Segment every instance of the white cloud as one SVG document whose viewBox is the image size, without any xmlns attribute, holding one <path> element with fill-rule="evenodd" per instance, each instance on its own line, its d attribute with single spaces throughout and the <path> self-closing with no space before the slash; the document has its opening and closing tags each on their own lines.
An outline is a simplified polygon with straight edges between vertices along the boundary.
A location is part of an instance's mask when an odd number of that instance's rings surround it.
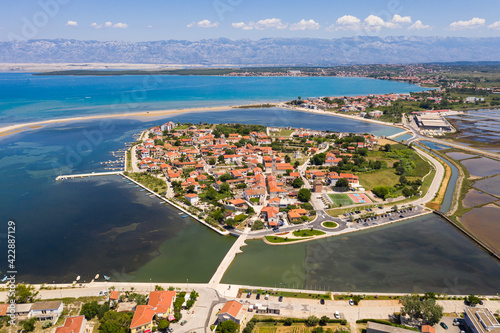
<svg viewBox="0 0 500 333">
<path fill-rule="evenodd" d="M 148 29 L 152 29 L 154 27 L 152 25 L 148 25 L 147 27 Z"/>
<path fill-rule="evenodd" d="M 312 19 L 307 20 L 303 19 L 296 23 L 295 23 L 290 26 L 290 30 L 294 31 L 295 30 L 315 30 L 319 29 L 320 25 Z"/>
<path fill-rule="evenodd" d="M 66 26 L 76 26 L 74 27 L 78 26 L 78 23 L 76 21 L 69 20 L 68 22 L 67 20 Z"/>
<path fill-rule="evenodd" d="M 128 24 L 120 22 L 113 24 L 112 22 L 108 21 L 103 24 L 99 24 L 95 22 L 91 24 L 90 23 L 90 27 L 97 29 L 100 29 L 104 27 L 109 28 L 119 28 L 123 29 L 128 28 Z"/>
<path fill-rule="evenodd" d="M 364 26 L 366 30 L 375 31 L 379 31 L 381 28 L 386 26 L 386 22 L 381 18 L 377 16 L 373 15 L 369 15 L 364 21 Z"/>
<path fill-rule="evenodd" d="M 408 30 L 429 30 L 431 29 L 430 25 L 426 25 L 424 24 L 419 20 L 418 19 L 415 23 L 408 27 Z"/>
<path fill-rule="evenodd" d="M 450 30 L 474 29 L 482 26 L 486 23 L 485 19 L 475 17 L 470 20 L 466 21 L 459 21 L 451 23 L 449 27 Z"/>
<path fill-rule="evenodd" d="M 270 19 L 265 19 L 254 22 L 252 21 L 247 23 L 241 22 L 236 23 L 232 23 L 232 27 L 241 29 L 246 30 L 253 30 L 251 29 L 262 30 L 271 28 L 282 29 L 286 29 L 288 24 L 284 24 L 281 19 L 275 18 L 268 18 Z"/>
<path fill-rule="evenodd" d="M 335 30 L 359 30 L 361 27 L 361 20 L 358 18 L 354 16 L 350 15 L 345 15 L 337 19 L 336 23 L 330 27 L 328 28 L 331 29 L 335 28 Z"/>
<path fill-rule="evenodd" d="M 395 14 L 392 19 L 391 22 L 395 24 L 411 24 L 412 22 L 411 17 L 409 16 L 405 16 L 403 17 L 397 14 Z"/>
<path fill-rule="evenodd" d="M 119 28 L 124 29 L 128 28 L 128 24 L 119 22 L 119 23 L 114 24 L 113 27 L 114 28 Z"/>
<path fill-rule="evenodd" d="M 245 22 L 239 22 L 237 23 L 232 23 L 232 27 L 235 28 L 246 30 L 250 30 L 254 27 L 248 24 L 243 23 Z"/>
<path fill-rule="evenodd" d="M 327 30 L 357 30 L 364 29 L 370 31 L 378 31 L 384 28 L 392 29 L 401 28 L 403 24 L 410 24 L 412 21 L 410 16 L 402 16 L 395 14 L 391 20 L 386 22 L 381 18 L 379 16 L 371 15 L 365 18 L 363 22 L 358 18 L 354 16 L 350 15 L 345 15 L 337 19 L 336 23 L 327 28 Z"/>
<path fill-rule="evenodd" d="M 208 20 L 202 20 L 198 22 L 197 23 L 193 22 L 186 26 L 189 28 L 194 27 L 207 28 L 211 28 L 219 26 L 219 22 L 212 22 Z"/>
<path fill-rule="evenodd" d="M 500 30 L 500 21 L 496 21 L 498 22 L 495 22 L 487 27 L 490 29 L 493 30 Z"/>
</svg>

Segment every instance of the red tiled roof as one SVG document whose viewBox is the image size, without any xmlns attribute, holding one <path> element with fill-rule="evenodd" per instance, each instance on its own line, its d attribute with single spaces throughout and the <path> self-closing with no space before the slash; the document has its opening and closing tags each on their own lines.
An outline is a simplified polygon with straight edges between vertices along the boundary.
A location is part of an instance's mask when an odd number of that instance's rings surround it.
<svg viewBox="0 0 500 333">
<path fill-rule="evenodd" d="M 235 318 L 238 314 L 242 307 L 242 304 L 236 301 L 230 301 L 226 302 L 220 312 L 222 315 L 222 313 L 226 313 L 230 315 Z"/>
<path fill-rule="evenodd" d="M 85 317 L 82 314 L 81 316 L 71 317 L 66 318 L 66 319 L 63 326 L 59 327 L 56 328 L 55 333 L 76 333 L 80 332 L 81 328 L 82 325 Z"/>
</svg>

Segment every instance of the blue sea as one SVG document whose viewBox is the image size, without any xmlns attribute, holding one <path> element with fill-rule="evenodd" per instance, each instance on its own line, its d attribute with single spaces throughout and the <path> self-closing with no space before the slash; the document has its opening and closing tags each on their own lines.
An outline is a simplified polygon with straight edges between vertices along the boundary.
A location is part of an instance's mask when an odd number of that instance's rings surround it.
<svg viewBox="0 0 500 333">
<path fill-rule="evenodd" d="M 233 77 L 211 76 L 167 76 L 163 75 L 145 76 L 89 76 L 34 76 L 28 73 L 0 73 L 0 120 L 1 124 L 35 121 L 84 115 L 107 114 L 182 108 L 234 105 L 244 103 L 285 101 L 301 97 L 335 96 L 417 92 L 426 89 L 411 84 L 362 78 L 308 77 Z"/>
<path fill-rule="evenodd" d="M 146 128 L 170 120 L 182 122 L 240 122 L 361 133 L 369 132 L 384 135 L 394 134 L 397 130 L 391 127 L 322 115 L 272 108 L 268 109 L 247 109 L 200 113 L 185 113 L 162 118 L 110 119 L 56 124 L 0 138 L 0 217 L 4 230 L 0 230 L 0 243 L 4 244 L 8 220 L 16 221 L 16 262 L 19 282 L 72 282 L 78 275 L 88 282 L 96 273 L 110 275 L 113 281 L 147 281 L 151 278 L 162 282 L 207 282 L 235 239 L 231 237 L 222 237 L 189 218 L 182 218 L 177 211 L 160 203 L 117 176 L 89 178 L 60 182 L 54 180 L 59 174 L 104 171 L 101 162 L 113 159 L 110 152 L 125 147 L 123 143 L 134 141 L 132 136 Z M 84 115 L 199 106 L 210 106 L 234 104 L 326 95 L 357 95 L 361 94 L 415 91 L 420 88 L 400 83 L 362 79 L 318 78 L 237 78 L 215 77 L 174 77 L 164 76 L 148 79 L 161 80 L 156 86 L 140 87 L 145 77 L 34 77 L 27 74 L 0 74 L 0 119 L 1 125 Z M 477 251 L 462 251 L 460 260 L 473 261 L 480 257 L 484 266 L 500 275 L 500 265 L 477 248 Z M 449 259 L 442 264 L 449 268 L 450 278 L 457 272 L 452 268 L 462 263 L 457 259 Z M 6 259 L 0 262 L 0 271 L 6 272 Z M 416 247 L 422 240 L 414 241 Z"/>
</svg>

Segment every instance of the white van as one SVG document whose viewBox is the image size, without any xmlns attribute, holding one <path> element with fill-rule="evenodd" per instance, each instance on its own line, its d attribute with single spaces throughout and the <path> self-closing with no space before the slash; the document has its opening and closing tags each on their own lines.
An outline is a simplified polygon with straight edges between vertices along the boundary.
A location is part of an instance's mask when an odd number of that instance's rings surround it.
<svg viewBox="0 0 500 333">
<path fill-rule="evenodd" d="M 340 315 L 339 311 L 335 311 L 334 316 L 336 319 L 340 319 Z"/>
</svg>

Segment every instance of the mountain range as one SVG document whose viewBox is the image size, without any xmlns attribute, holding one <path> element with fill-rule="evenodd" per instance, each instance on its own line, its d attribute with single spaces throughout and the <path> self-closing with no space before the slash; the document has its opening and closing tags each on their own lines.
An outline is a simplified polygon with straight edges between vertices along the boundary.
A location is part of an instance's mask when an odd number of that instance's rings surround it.
<svg viewBox="0 0 500 333">
<path fill-rule="evenodd" d="M 268 38 L 257 40 L 232 40 L 224 38 L 202 40 L 198 41 L 170 40 L 139 42 L 60 39 L 52 39 L 0 42 L 0 63 L 109 63 L 201 65 L 206 66 L 243 65 L 252 66 L 269 65 L 326 66 L 346 64 L 379 64 L 390 63 L 394 64 L 440 62 L 473 61 L 500 61 L 500 38 L 495 37 L 481 38 L 449 37 L 396 37 L 356 37 L 329 39 L 297 38 Z"/>
</svg>

